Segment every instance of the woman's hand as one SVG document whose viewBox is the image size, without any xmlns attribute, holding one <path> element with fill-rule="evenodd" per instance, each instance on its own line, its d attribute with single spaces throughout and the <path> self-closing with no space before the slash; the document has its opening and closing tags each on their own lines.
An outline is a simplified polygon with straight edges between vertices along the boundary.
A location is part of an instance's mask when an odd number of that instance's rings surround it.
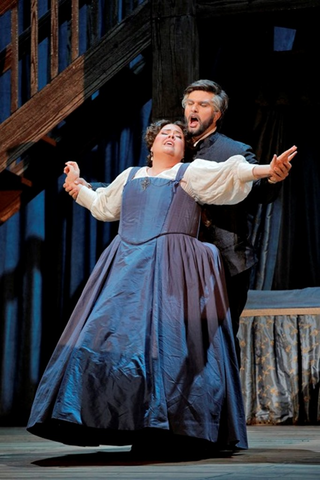
<svg viewBox="0 0 320 480">
<path fill-rule="evenodd" d="M 72 161 L 68 161 L 65 165 L 64 172 L 67 176 L 65 180 L 66 183 L 71 183 L 79 179 L 80 175 L 80 171 L 79 167 L 77 163 Z"/>
<path fill-rule="evenodd" d="M 74 182 L 68 182 L 66 181 L 63 185 L 63 187 L 67 193 L 68 193 L 75 201 L 81 188 L 81 185 Z"/>
<path fill-rule="evenodd" d="M 297 153 L 297 147 L 293 146 L 284 152 L 280 156 L 274 155 L 274 156 L 270 164 L 271 170 L 271 174 L 267 181 L 274 184 L 283 181 L 289 174 L 291 167 L 292 169 L 291 161 Z"/>
</svg>

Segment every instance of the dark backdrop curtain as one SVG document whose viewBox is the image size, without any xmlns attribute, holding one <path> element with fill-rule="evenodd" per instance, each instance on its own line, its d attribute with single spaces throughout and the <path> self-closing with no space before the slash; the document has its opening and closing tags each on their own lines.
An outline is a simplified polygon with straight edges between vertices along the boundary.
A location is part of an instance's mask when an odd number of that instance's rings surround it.
<svg viewBox="0 0 320 480">
<path fill-rule="evenodd" d="M 229 107 L 221 131 L 235 139 L 251 145 L 261 163 L 269 163 L 274 153 L 279 154 L 294 144 L 298 146 L 298 155 L 294 158 L 290 175 L 283 184 L 277 201 L 270 205 L 261 205 L 252 212 L 252 239 L 258 254 L 259 262 L 254 270 L 250 288 L 268 290 L 295 289 L 320 286 L 320 157 L 317 142 L 320 125 L 318 88 L 320 77 L 316 60 L 319 54 L 320 36 L 317 24 L 317 14 L 312 9 L 247 15 L 231 15 L 215 20 L 202 20 L 200 27 L 200 77 L 213 79 L 221 84 L 230 97 Z"/>
<path fill-rule="evenodd" d="M 289 145 L 294 144 L 298 145 L 299 153 L 292 163 L 293 167 L 289 176 L 283 184 L 278 198 L 274 203 L 267 205 L 260 205 L 256 213 L 252 238 L 258 253 L 259 262 L 255 270 L 251 288 L 258 290 L 288 290 L 320 286 L 320 171 L 319 154 L 317 144 L 317 132 L 320 126 L 316 114 L 316 107 L 311 105 L 303 106 L 297 97 L 295 102 L 291 103 L 276 105 L 273 111 L 266 111 L 264 116 L 257 117 L 266 126 L 259 139 L 262 151 L 266 150 L 265 158 L 271 158 L 273 151 L 282 151 Z M 276 127 L 269 133 L 268 124 Z"/>
<path fill-rule="evenodd" d="M 262 162 L 269 162 L 274 152 L 278 153 L 295 143 L 299 148 L 299 156 L 295 158 L 292 172 L 284 184 L 278 200 L 272 205 L 259 207 L 253 214 L 254 223 L 252 234 L 260 259 L 254 274 L 253 289 L 296 289 L 320 285 L 320 261 L 319 246 L 320 224 L 319 152 L 316 143 L 319 130 L 319 102 L 316 88 L 319 83 L 319 73 L 315 71 L 319 42 L 315 42 L 314 18 L 299 21 L 295 50 L 288 52 L 273 52 L 267 45 L 274 24 L 264 14 L 265 24 L 252 18 L 232 20 L 215 24 L 214 43 L 212 39 L 212 24 L 200 29 L 202 34 L 201 77 L 217 80 L 230 95 L 230 106 L 222 132 L 252 145 Z M 51 175 L 52 165 L 43 158 L 43 173 L 47 178 L 46 188 L 25 207 L 0 227 L 0 307 L 1 315 L 0 334 L 1 356 L 0 425 L 24 425 L 28 417 L 35 389 L 47 361 L 64 327 L 86 281 L 100 253 L 110 242 L 117 230 L 117 224 L 104 224 L 93 219 L 87 211 L 75 204 L 62 188 L 64 176 Z M 68 159 L 78 160 L 84 177 L 92 181 L 97 180 L 110 181 L 127 166 L 145 164 L 146 156 L 142 135 L 150 119 L 151 101 L 143 100 L 142 87 L 132 89 L 130 81 L 121 83 L 116 99 L 113 88 L 108 87 L 99 93 L 102 104 L 103 117 L 98 139 L 95 144 L 74 158 L 72 148 Z M 87 118 L 87 126 L 96 118 Z M 5 96 L 5 87 L 0 94 Z"/>
</svg>

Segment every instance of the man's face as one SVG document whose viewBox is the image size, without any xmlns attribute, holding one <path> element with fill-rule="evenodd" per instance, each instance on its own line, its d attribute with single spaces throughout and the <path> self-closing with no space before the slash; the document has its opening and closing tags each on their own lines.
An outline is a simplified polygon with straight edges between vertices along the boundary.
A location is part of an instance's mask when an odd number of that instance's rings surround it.
<svg viewBox="0 0 320 480">
<path fill-rule="evenodd" d="M 220 112 L 216 112 L 213 102 L 214 93 L 197 90 L 190 93 L 186 101 L 184 113 L 187 124 L 188 131 L 192 136 L 196 140 L 212 129 L 216 126 L 216 122 L 220 116 Z"/>
</svg>

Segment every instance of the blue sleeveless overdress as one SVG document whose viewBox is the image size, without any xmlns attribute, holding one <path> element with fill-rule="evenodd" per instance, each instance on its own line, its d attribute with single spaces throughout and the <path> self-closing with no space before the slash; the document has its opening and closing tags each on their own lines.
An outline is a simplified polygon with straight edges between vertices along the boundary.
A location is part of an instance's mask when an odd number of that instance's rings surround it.
<svg viewBox="0 0 320 480">
<path fill-rule="evenodd" d="M 122 209 L 118 234 L 101 255 L 88 281 L 40 381 L 33 404 L 27 428 L 33 434 L 70 445 L 128 445 L 134 443 L 137 433 L 149 428 L 169 430 L 175 434 L 202 439 L 218 444 L 247 448 L 246 424 L 239 376 L 221 259 L 217 247 L 197 241 L 201 211 L 200 207 L 180 186 L 180 181 L 188 164 L 182 164 L 175 180 L 152 177 L 134 178 L 134 167 L 123 190 Z"/>
</svg>

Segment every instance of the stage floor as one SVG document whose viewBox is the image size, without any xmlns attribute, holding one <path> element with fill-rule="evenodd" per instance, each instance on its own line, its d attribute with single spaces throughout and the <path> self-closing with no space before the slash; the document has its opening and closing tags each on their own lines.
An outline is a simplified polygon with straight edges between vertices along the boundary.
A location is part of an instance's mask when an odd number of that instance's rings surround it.
<svg viewBox="0 0 320 480">
<path fill-rule="evenodd" d="M 186 462 L 140 461 L 130 459 L 129 447 L 106 447 L 88 448 L 72 447 L 41 439 L 30 434 L 23 428 L 0 428 L 0 479 L 28 479 L 93 480 L 97 479 L 114 480 L 160 480 L 164 479 L 197 480 L 226 479 L 230 480 L 271 479 L 305 480 L 314 479 L 320 480 L 320 426 L 263 426 L 248 426 L 249 450 L 239 452 L 231 456 Z"/>
<path fill-rule="evenodd" d="M 106 447 L 88 448 L 72 447 L 41 439 L 30 434 L 23 428 L 0 428 L 0 479 L 34 479 L 93 480 L 97 479 L 118 480 L 149 480 L 174 479 L 187 480 L 234 479 L 238 480 L 261 479 L 278 479 L 299 480 L 320 479 L 320 426 L 263 426 L 248 426 L 249 449 L 229 456 L 189 462 L 133 461 L 128 452 L 131 447 Z"/>
</svg>

